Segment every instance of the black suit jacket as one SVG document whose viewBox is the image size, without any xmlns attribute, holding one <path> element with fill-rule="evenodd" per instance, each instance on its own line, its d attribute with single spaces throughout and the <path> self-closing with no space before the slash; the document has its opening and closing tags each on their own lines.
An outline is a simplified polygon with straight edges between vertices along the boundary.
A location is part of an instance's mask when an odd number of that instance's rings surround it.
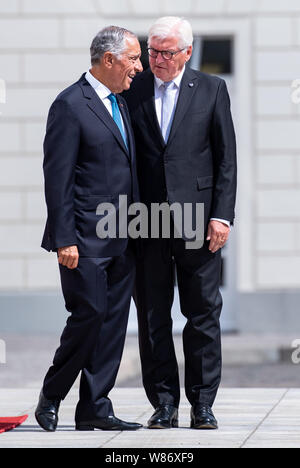
<svg viewBox="0 0 300 468">
<path fill-rule="evenodd" d="M 182 81 L 173 123 L 168 141 L 166 145 L 162 137 L 155 110 L 154 97 L 154 77 L 150 69 L 142 73 L 135 78 L 130 90 L 124 93 L 129 109 L 135 136 L 138 174 L 141 200 L 147 204 L 166 201 L 184 203 L 204 203 L 205 213 L 205 227 L 211 217 L 224 219 L 233 223 L 236 194 L 236 146 L 234 129 L 230 109 L 230 101 L 224 80 L 219 78 L 186 68 Z"/>
<path fill-rule="evenodd" d="M 45 193 L 48 212 L 48 217 L 42 243 L 42 247 L 49 251 L 55 251 L 61 246 L 78 245 L 80 256 L 93 257 L 107 257 L 119 255 L 126 249 L 128 239 L 100 239 L 96 233 L 96 226 L 101 217 L 96 215 L 97 206 L 104 201 L 114 204 L 118 217 L 119 205 L 119 195 L 127 195 L 129 203 L 139 200 L 137 183 L 134 142 L 127 105 L 122 97 L 118 97 L 119 106 L 127 131 L 129 151 L 127 150 L 119 130 L 103 103 L 83 75 L 80 80 L 59 94 L 50 109 L 44 146 L 44 161 Z"/>
</svg>

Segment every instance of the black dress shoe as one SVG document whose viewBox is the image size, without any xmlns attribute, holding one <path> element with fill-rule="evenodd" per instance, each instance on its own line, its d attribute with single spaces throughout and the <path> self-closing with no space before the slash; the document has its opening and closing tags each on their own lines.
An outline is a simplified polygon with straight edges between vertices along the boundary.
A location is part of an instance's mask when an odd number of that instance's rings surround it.
<svg viewBox="0 0 300 468">
<path fill-rule="evenodd" d="M 108 417 L 95 420 L 88 421 L 82 422 L 76 422 L 76 430 L 83 431 L 94 431 L 94 429 L 99 429 L 109 431 L 132 431 L 137 430 L 144 426 L 140 424 L 123 421 L 119 419 L 112 415 L 108 416 Z"/>
<path fill-rule="evenodd" d="M 58 413 L 61 400 L 49 400 L 45 398 L 42 391 L 41 391 L 39 399 L 38 405 L 35 412 L 35 416 L 38 423 L 45 431 L 52 432 L 56 431 L 58 420 Z"/>
<path fill-rule="evenodd" d="M 154 413 L 148 422 L 148 429 L 159 429 L 178 428 L 178 409 L 171 405 L 161 405 L 157 407 Z"/>
<path fill-rule="evenodd" d="M 217 421 L 214 416 L 213 412 L 210 406 L 205 404 L 196 404 L 191 410 L 191 428 L 198 429 L 218 429 L 218 425 Z"/>
</svg>

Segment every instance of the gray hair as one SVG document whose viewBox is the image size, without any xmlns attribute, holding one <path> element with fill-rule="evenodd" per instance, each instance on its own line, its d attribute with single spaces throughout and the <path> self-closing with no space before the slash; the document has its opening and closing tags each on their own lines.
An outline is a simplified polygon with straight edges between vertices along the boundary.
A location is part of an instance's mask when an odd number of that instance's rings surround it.
<svg viewBox="0 0 300 468">
<path fill-rule="evenodd" d="M 168 16 L 159 18 L 151 27 L 149 31 L 148 38 L 148 45 L 149 47 L 150 41 L 153 37 L 157 37 L 161 39 L 165 39 L 168 37 L 178 37 L 178 44 L 180 48 L 185 48 L 191 46 L 193 43 L 193 34 L 191 25 L 186 19 L 178 17 L 172 16 Z"/>
<path fill-rule="evenodd" d="M 137 38 L 135 34 L 128 30 L 120 27 L 114 26 L 110 26 L 101 30 L 96 36 L 93 40 L 90 48 L 91 60 L 91 64 L 94 65 L 100 62 L 105 52 L 110 52 L 115 55 L 119 57 L 126 49 L 126 39 L 129 37 Z"/>
</svg>

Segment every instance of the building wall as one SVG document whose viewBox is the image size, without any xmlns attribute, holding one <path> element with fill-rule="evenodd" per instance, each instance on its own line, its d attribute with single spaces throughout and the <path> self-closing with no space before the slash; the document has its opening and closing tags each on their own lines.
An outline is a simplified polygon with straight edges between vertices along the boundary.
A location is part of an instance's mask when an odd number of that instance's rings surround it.
<svg viewBox="0 0 300 468">
<path fill-rule="evenodd" d="M 300 0 L 153 0 L 149 2 L 138 0 L 22 0 L 0 0 L 0 78 L 6 81 L 6 104 L 0 104 L 0 165 L 0 291 L 9 294 L 57 290 L 59 279 L 55 256 L 42 252 L 40 245 L 46 213 L 43 194 L 42 163 L 42 145 L 48 108 L 58 92 L 79 78 L 89 65 L 88 51 L 93 35 L 104 26 L 113 23 L 125 26 L 144 35 L 154 19 L 162 15 L 183 15 L 196 25 L 197 21 L 229 24 L 243 19 L 250 29 L 250 89 L 243 89 L 245 98 L 251 96 L 252 107 L 250 119 L 251 151 L 247 162 L 243 158 L 243 141 L 239 141 L 239 166 L 251 168 L 248 182 L 246 171 L 240 170 L 239 194 L 243 202 L 237 206 L 237 284 L 241 293 L 296 292 L 300 284 L 300 131 L 300 105 L 293 104 L 291 97 L 291 82 L 300 77 Z"/>
</svg>

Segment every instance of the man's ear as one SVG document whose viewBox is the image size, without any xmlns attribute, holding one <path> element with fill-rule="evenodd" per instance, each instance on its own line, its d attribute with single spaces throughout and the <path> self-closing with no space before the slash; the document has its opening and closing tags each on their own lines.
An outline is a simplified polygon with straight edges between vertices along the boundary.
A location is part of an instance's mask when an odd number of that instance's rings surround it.
<svg viewBox="0 0 300 468">
<path fill-rule="evenodd" d="M 111 68 L 113 64 L 114 56 L 111 52 L 107 51 L 109 52 L 105 52 L 102 59 L 103 63 L 106 67 Z"/>
<path fill-rule="evenodd" d="M 193 47 L 191 46 L 189 46 L 186 51 L 186 61 L 187 63 L 190 59 L 192 55 Z"/>
</svg>

